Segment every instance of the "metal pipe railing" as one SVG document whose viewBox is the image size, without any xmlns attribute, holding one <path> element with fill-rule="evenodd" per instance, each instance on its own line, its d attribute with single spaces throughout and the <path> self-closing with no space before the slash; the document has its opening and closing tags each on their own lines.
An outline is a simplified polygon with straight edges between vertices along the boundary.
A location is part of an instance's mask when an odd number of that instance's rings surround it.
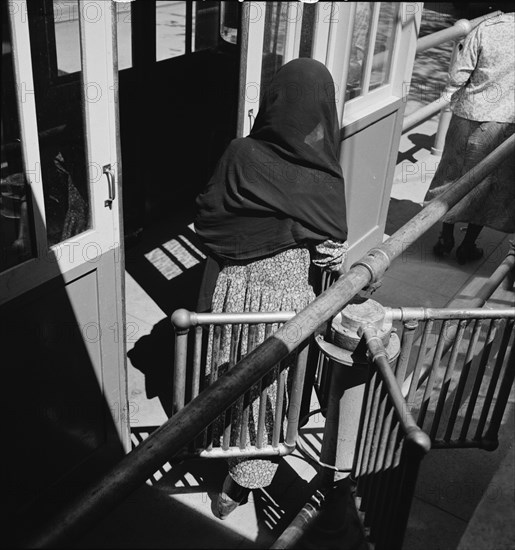
<svg viewBox="0 0 515 550">
<path fill-rule="evenodd" d="M 502 11 L 497 11 L 471 20 L 461 19 L 455 22 L 453 26 L 419 38 L 417 42 L 416 53 L 420 53 L 437 46 L 448 41 L 456 41 L 462 39 L 476 27 L 485 20 L 501 15 Z M 413 127 L 430 118 L 449 105 L 451 99 L 441 96 L 436 100 L 408 115 L 403 118 L 402 133 L 407 131 Z"/>
<path fill-rule="evenodd" d="M 515 133 L 442 194 L 434 199 L 421 211 L 383 243 L 370 251 L 344 274 L 329 288 L 245 357 L 231 369 L 230 374 L 222 376 L 150 435 L 147 439 L 123 458 L 115 468 L 78 499 L 48 527 L 25 543 L 27 547 L 34 548 L 54 546 L 77 536 L 142 484 L 154 471 L 191 441 L 273 367 L 313 334 L 315 330 L 339 312 L 360 290 L 379 279 L 397 256 L 438 221 L 453 206 L 501 162 L 515 153 Z"/>
<path fill-rule="evenodd" d="M 386 415 L 384 409 L 380 413 L 379 429 L 380 437 L 376 442 L 372 453 L 375 458 L 372 462 L 372 469 L 367 471 L 365 476 L 371 478 L 367 484 L 368 491 L 363 494 L 365 516 L 364 521 L 370 528 L 370 537 L 378 550 L 401 548 L 413 496 L 419 464 L 431 447 L 431 439 L 418 425 L 410 411 L 400 389 L 400 384 L 404 376 L 402 360 L 398 360 L 396 372 L 392 371 L 385 347 L 374 326 L 365 326 L 360 329 L 367 346 L 371 359 L 377 370 L 386 390 L 382 403 L 389 405 L 393 410 Z M 409 327 L 406 341 L 410 340 L 416 327 L 414 323 Z M 395 424 L 393 422 L 392 411 L 395 416 Z"/>
<path fill-rule="evenodd" d="M 264 329 L 264 339 L 268 338 L 279 324 L 294 317 L 296 312 L 243 312 L 201 313 L 191 312 L 185 309 L 179 309 L 174 312 L 171 319 L 176 334 L 175 346 L 173 414 L 185 407 L 186 399 L 191 400 L 199 394 L 201 374 L 207 366 L 208 358 L 208 341 L 204 342 L 202 335 L 203 327 L 211 332 L 212 340 L 213 365 L 217 365 L 220 341 L 229 339 L 229 369 L 236 364 L 241 355 L 240 346 L 245 339 L 247 352 L 255 348 L 260 326 Z M 255 457 L 271 455 L 285 456 L 295 450 L 307 360 L 308 345 L 298 350 L 294 369 L 290 371 L 288 388 L 289 394 L 288 410 L 284 419 L 286 433 L 284 442 L 280 442 L 283 426 L 283 408 L 286 385 L 286 370 L 279 369 L 276 376 L 277 382 L 275 416 L 272 432 L 272 445 L 264 444 L 266 410 L 268 391 L 268 386 L 263 378 L 260 383 L 257 410 L 249 402 L 249 392 L 241 400 L 242 407 L 231 408 L 224 412 L 224 427 L 221 448 L 215 447 L 208 441 L 173 458 L 181 461 L 189 457 L 219 458 L 224 457 Z M 255 446 L 247 441 L 248 418 L 252 407 L 257 419 L 257 428 Z M 238 445 L 230 445 L 233 421 L 237 421 L 239 425 Z M 217 369 L 211 367 L 209 377 L 212 384 L 218 376 Z M 198 440 L 210 440 L 211 429 Z M 187 371 L 191 370 L 193 374 L 186 387 Z M 194 361 L 188 360 L 188 354 L 192 355 Z"/>
<path fill-rule="evenodd" d="M 414 307 L 401 307 L 397 308 L 386 308 L 386 315 L 390 317 L 392 321 L 399 320 L 405 321 L 412 320 L 423 321 L 421 320 L 466 319 L 474 318 L 479 319 L 508 318 L 515 318 L 515 308 L 490 309 L 476 308 L 461 309 L 455 308 L 436 308 Z"/>
<path fill-rule="evenodd" d="M 455 22 L 453 26 L 430 34 L 418 39 L 417 43 L 416 52 L 417 54 L 451 40 L 458 40 L 464 37 L 482 22 L 493 17 L 499 17 L 503 12 L 499 10 L 471 20 L 461 19 Z"/>
<path fill-rule="evenodd" d="M 498 445 L 499 418 L 504 412 L 507 402 L 505 395 L 510 389 L 513 380 L 509 378 L 510 366 L 505 362 L 510 340 L 514 337 L 515 308 L 486 310 L 480 309 L 459 310 L 453 309 L 446 310 L 426 308 L 396 308 L 397 320 L 405 316 L 403 338 L 409 323 L 425 323 L 417 355 L 408 359 L 415 375 L 411 377 L 407 400 L 411 409 L 418 410 L 418 425 L 430 434 L 433 448 L 457 448 L 474 447 L 493 451 Z M 491 421 L 485 435 L 484 430 L 491 407 L 495 403 L 497 410 L 496 422 Z M 435 320 L 443 320 L 438 334 L 429 341 L 428 336 Z M 425 389 L 420 382 L 421 360 L 428 369 Z M 400 386 L 404 385 L 403 395 L 406 395 L 405 372 L 396 377 Z M 444 350 L 449 347 L 451 352 L 446 366 L 442 360 Z M 472 420 L 477 424 L 474 435 L 470 435 Z M 495 352 L 494 366 L 489 358 Z M 502 383 L 498 390 L 498 382 L 502 375 Z M 502 335 L 499 327 L 505 325 Z M 452 338 L 448 338 L 448 332 L 452 332 Z M 423 389 L 423 395 L 416 392 Z M 410 359 L 416 359 L 415 365 Z"/>
<path fill-rule="evenodd" d="M 424 106 L 410 114 L 404 117 L 402 125 L 402 133 L 403 133 L 418 125 L 424 121 L 430 118 L 447 106 L 450 102 L 449 98 L 442 96 L 434 101 Z"/>
<path fill-rule="evenodd" d="M 506 279 L 515 271 L 515 243 L 511 243 L 510 249 L 502 263 L 496 269 L 489 278 L 479 290 L 474 297 L 467 301 L 467 307 L 458 308 L 445 308 L 441 311 L 433 308 L 402 308 L 396 313 L 391 310 L 392 319 L 427 319 L 431 318 L 448 319 L 460 319 L 460 311 L 474 312 L 474 316 L 480 318 L 490 318 L 489 310 L 479 309 L 484 306 L 495 291 L 502 283 Z M 449 323 L 446 328 L 446 336 L 442 350 L 442 355 L 446 354 L 457 332 L 458 322 Z M 426 365 L 421 366 L 421 371 L 416 373 L 417 377 L 416 387 L 420 386 L 426 379 L 431 369 L 431 365 Z M 413 372 L 406 379 L 403 386 L 403 394 L 406 396 L 412 383 Z M 495 309 L 495 316 L 504 316 L 507 312 L 507 317 L 513 309 Z M 437 316 L 440 315 L 448 315 L 444 312 L 452 312 L 456 313 L 446 317 Z M 461 317 L 468 317 L 465 315 Z"/>
<path fill-rule="evenodd" d="M 411 441 L 419 447 L 426 453 L 430 450 L 431 442 L 429 437 L 418 425 L 415 419 L 407 407 L 396 377 L 390 366 L 387 358 L 387 354 L 381 339 L 377 334 L 377 330 L 372 326 L 366 326 L 362 328 L 362 334 L 364 338 L 371 356 L 372 361 L 378 369 L 391 401 L 400 426 L 402 430 L 406 435 L 406 439 Z"/>
</svg>

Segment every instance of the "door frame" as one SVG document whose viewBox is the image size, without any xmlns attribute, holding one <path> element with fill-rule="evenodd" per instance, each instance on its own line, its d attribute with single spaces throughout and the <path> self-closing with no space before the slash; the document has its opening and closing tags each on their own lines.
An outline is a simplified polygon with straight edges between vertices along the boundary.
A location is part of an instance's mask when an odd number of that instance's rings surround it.
<svg viewBox="0 0 515 550">
<path fill-rule="evenodd" d="M 68 293 L 74 280 L 94 271 L 99 291 L 98 300 L 99 322 L 97 327 L 98 340 L 82 331 L 86 348 L 95 345 L 101 354 L 100 362 L 92 363 L 119 438 L 126 452 L 130 450 L 130 426 L 127 418 L 128 404 L 125 332 L 124 257 L 122 218 L 120 146 L 119 142 L 117 52 L 114 2 L 93 2 L 86 0 L 78 4 L 82 63 L 81 88 L 86 154 L 88 169 L 91 221 L 89 230 L 49 247 L 47 241 L 45 210 L 31 50 L 31 37 L 26 0 L 8 0 L 13 46 L 13 58 L 24 170 L 31 204 L 29 211 L 33 226 L 34 244 L 33 257 L 0 273 L 0 307 L 6 311 L 15 303 L 22 303 L 25 295 L 32 296 L 54 279 L 60 281 Z M 102 167 L 111 166 L 110 182 Z M 108 182 L 115 193 L 109 203 Z"/>
</svg>

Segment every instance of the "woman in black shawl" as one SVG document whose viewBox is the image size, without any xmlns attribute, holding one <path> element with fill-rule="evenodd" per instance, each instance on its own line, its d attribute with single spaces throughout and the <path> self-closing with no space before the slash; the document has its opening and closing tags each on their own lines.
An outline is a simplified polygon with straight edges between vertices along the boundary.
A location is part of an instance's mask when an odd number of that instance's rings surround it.
<svg viewBox="0 0 515 550">
<path fill-rule="evenodd" d="M 338 159 L 339 143 L 339 127 L 336 113 L 334 84 L 327 68 L 315 60 L 303 58 L 291 61 L 279 69 L 264 96 L 252 130 L 248 137 L 236 139 L 229 144 L 205 190 L 197 199 L 196 231 L 213 256 L 207 264 L 198 310 L 210 309 L 215 312 L 272 311 L 299 311 L 315 298 L 313 265 L 332 271 L 341 268 L 347 248 L 347 232 L 344 181 Z M 249 459 L 230 459 L 228 475 L 218 502 L 219 517 L 224 518 L 243 500 L 251 489 L 269 485 L 277 468 L 277 460 Z M 228 332 L 223 334 L 215 368 L 222 373 L 229 360 L 230 336 Z M 273 383 L 268 392 L 266 437 L 270 438 L 276 398 L 276 387 Z M 250 445 L 257 421 L 257 391 L 251 391 L 251 410 L 248 433 Z M 246 354 L 247 336 L 241 333 L 240 355 Z M 260 326 L 256 344 L 265 340 L 264 327 Z M 233 433 L 237 436 L 239 428 L 233 420 Z"/>
</svg>

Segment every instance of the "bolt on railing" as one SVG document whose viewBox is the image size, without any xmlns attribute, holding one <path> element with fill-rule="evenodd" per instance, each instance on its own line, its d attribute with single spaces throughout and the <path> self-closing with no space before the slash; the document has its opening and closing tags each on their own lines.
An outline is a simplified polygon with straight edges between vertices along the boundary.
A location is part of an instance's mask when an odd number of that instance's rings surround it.
<svg viewBox="0 0 515 550">
<path fill-rule="evenodd" d="M 85 529 L 98 520 L 141 485 L 165 462 L 190 442 L 272 368 L 306 340 L 324 323 L 335 316 L 358 292 L 381 277 L 394 259 L 418 238 L 442 218 L 445 213 L 477 185 L 500 163 L 515 153 L 515 133 L 442 194 L 434 199 L 420 212 L 378 247 L 372 249 L 337 280 L 334 284 L 234 366 L 229 375 L 222 376 L 175 415 L 157 429 L 137 447 L 125 456 L 114 469 L 76 500 L 72 505 L 41 532 L 20 543 L 20 547 L 35 548 L 54 547 L 82 534 Z"/>
</svg>

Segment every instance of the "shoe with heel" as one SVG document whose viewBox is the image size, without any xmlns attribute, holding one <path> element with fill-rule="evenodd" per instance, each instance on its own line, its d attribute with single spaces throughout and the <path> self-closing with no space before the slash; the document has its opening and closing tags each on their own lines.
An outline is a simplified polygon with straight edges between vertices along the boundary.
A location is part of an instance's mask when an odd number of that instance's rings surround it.
<svg viewBox="0 0 515 550">
<path fill-rule="evenodd" d="M 224 481 L 222 491 L 218 496 L 217 509 L 219 519 L 225 519 L 239 506 L 245 502 L 251 490 L 237 484 L 231 477 L 230 475 L 227 475 Z"/>
<path fill-rule="evenodd" d="M 457 248 L 456 252 L 456 256 L 458 263 L 462 265 L 468 262 L 473 261 L 479 260 L 484 255 L 484 251 L 474 243 L 471 245 L 466 245 L 462 244 Z"/>
<path fill-rule="evenodd" d="M 453 237 L 445 237 L 441 234 L 438 239 L 437 243 L 433 246 L 433 251 L 436 257 L 442 257 L 450 253 L 454 246 L 455 242 Z"/>
</svg>

